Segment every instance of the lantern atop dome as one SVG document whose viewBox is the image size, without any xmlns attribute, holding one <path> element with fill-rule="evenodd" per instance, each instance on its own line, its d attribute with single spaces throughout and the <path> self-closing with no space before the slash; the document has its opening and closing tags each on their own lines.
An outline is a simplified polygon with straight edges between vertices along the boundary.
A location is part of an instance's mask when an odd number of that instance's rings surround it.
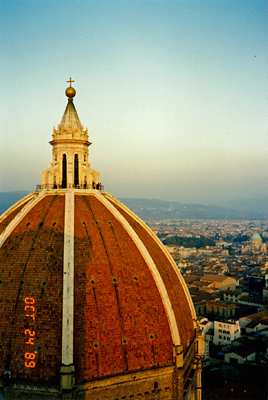
<svg viewBox="0 0 268 400">
<path fill-rule="evenodd" d="M 50 168 L 42 172 L 42 188 L 53 189 L 68 189 L 80 187 L 87 188 L 92 188 L 99 183 L 99 172 L 92 169 L 88 160 L 88 148 L 91 144 L 88 139 L 88 129 L 83 127 L 78 116 L 73 100 L 76 94 L 76 90 L 71 86 L 74 81 L 70 78 L 67 82 L 71 85 L 65 91 L 68 101 L 60 123 L 57 129 L 53 128 L 52 141 L 49 142 L 52 146 L 52 162 Z"/>
</svg>

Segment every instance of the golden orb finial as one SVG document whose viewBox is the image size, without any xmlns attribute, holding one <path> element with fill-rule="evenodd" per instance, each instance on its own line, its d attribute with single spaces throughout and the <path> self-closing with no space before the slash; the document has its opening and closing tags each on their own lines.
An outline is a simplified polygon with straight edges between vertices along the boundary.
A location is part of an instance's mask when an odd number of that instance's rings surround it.
<svg viewBox="0 0 268 400">
<path fill-rule="evenodd" d="M 74 96 L 75 98 L 76 93 L 75 89 L 71 86 L 72 82 L 73 82 L 75 81 L 70 78 L 70 80 L 66 82 L 71 84 L 70 85 L 66 90 L 65 93 L 68 98 L 68 100 L 72 101 L 73 99 Z"/>
</svg>

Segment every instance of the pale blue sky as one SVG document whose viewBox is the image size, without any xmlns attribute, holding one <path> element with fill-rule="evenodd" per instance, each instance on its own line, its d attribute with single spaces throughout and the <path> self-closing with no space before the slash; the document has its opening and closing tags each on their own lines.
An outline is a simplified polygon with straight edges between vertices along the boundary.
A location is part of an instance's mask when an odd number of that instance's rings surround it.
<svg viewBox="0 0 268 400">
<path fill-rule="evenodd" d="M 267 2 L 259 0 L 66 0 L 0 0 L 1 56 L 0 82 L 1 92 L 1 170 L 0 191 L 21 190 L 34 190 L 41 180 L 41 171 L 48 168 L 52 159 L 50 142 L 53 127 L 59 123 L 68 101 L 64 93 L 70 76 L 75 80 L 74 86 L 76 90 L 75 105 L 82 124 L 89 128 L 91 168 L 98 170 L 106 190 L 116 197 L 138 197 L 205 204 L 241 197 L 259 197 L 267 195 L 268 168 L 267 109 Z"/>
</svg>

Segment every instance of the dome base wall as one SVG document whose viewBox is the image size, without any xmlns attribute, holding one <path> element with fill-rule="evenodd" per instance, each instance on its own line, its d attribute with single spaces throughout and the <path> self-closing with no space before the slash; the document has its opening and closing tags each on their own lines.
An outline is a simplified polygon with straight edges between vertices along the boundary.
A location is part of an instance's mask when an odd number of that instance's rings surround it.
<svg viewBox="0 0 268 400">
<path fill-rule="evenodd" d="M 114 400 L 144 400 L 198 400 L 196 396 L 199 390 L 201 394 L 201 370 L 198 365 L 201 365 L 201 357 L 196 357 L 192 358 L 195 343 L 194 340 L 187 352 L 183 354 L 183 364 L 181 368 L 178 368 L 174 365 L 117 375 L 85 382 L 78 382 L 71 390 L 71 386 L 65 385 L 60 388 L 55 385 L 45 384 L 35 382 L 12 380 L 2 387 L 0 381 L 0 392 L 6 398 L 19 399 L 23 398 L 32 399 L 53 399 Z M 61 371 L 66 373 L 74 379 L 73 369 Z M 60 383 L 66 383 L 62 379 Z"/>
<path fill-rule="evenodd" d="M 187 388 L 182 384 L 185 371 L 184 368 L 177 369 L 174 365 L 160 368 L 112 377 L 79 384 L 74 387 L 73 390 L 63 389 L 61 390 L 55 386 L 43 385 L 36 383 L 11 382 L 9 386 L 0 388 L 0 393 L 4 395 L 4 398 L 11 399 L 19 399 L 26 398 L 30 400 L 37 399 L 35 400 L 73 399 L 94 400 L 98 399 L 103 400 L 133 400 L 137 399 L 142 400 L 182 400 L 191 399 L 190 395 L 192 388 L 196 388 L 197 381 L 196 370 L 192 370 L 194 373 L 188 383 Z"/>
</svg>

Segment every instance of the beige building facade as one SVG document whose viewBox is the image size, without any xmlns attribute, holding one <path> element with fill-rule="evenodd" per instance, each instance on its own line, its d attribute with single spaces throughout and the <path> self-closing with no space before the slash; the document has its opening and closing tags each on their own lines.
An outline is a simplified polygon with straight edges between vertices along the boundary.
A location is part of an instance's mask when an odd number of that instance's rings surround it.
<svg viewBox="0 0 268 400">
<path fill-rule="evenodd" d="M 240 337 L 241 333 L 241 330 L 238 319 L 237 321 L 233 321 L 229 320 L 228 322 L 216 321 L 214 321 L 214 334 L 213 343 L 216 345 L 224 345 L 230 343 L 234 340 Z"/>
</svg>

